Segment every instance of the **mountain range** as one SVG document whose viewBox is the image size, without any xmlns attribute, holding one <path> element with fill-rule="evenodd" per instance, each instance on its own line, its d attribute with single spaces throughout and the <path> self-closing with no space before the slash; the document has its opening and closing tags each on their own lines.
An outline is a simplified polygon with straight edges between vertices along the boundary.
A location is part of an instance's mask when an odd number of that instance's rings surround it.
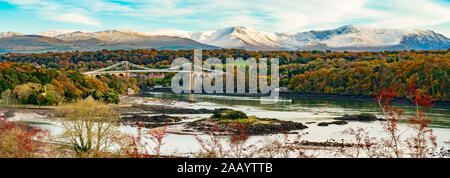
<svg viewBox="0 0 450 178">
<path fill-rule="evenodd" d="M 353 25 L 346 25 L 336 29 L 316 31 L 315 30 L 295 33 L 271 33 L 259 31 L 248 27 L 239 26 L 210 31 L 194 32 L 184 31 L 172 29 L 167 29 L 149 32 L 141 32 L 125 30 L 110 30 L 94 32 L 59 30 L 48 31 L 36 34 L 28 35 L 15 32 L 6 32 L 0 33 L 0 53 L 15 52 L 36 52 L 59 51 L 88 51 L 104 49 L 140 49 L 144 48 L 169 49 L 175 50 L 180 49 L 211 49 L 230 48 L 252 50 L 303 50 L 364 51 L 405 50 L 426 50 L 445 49 L 450 48 L 450 39 L 441 34 L 428 30 L 410 30 L 390 29 L 372 28 Z"/>
</svg>

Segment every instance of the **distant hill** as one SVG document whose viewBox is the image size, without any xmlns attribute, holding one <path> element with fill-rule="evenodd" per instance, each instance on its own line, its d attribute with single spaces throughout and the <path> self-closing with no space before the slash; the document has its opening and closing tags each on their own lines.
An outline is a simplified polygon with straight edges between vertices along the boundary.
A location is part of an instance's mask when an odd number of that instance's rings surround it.
<svg viewBox="0 0 450 178">
<path fill-rule="evenodd" d="M 36 35 L 26 35 L 14 32 L 6 32 L 0 33 L 0 53 L 13 52 L 35 52 L 58 51 L 70 51 L 77 50 L 81 51 L 105 49 L 130 49 L 145 48 L 168 49 L 207 49 L 230 48 L 253 50 L 309 50 L 362 51 L 407 50 L 428 50 L 445 49 L 450 48 L 450 39 L 441 34 L 428 30 L 410 30 L 390 29 L 372 28 L 353 25 L 346 25 L 336 29 L 317 31 L 310 31 L 295 33 L 274 33 L 262 32 L 251 28 L 239 26 L 210 31 L 196 32 L 192 32 L 170 29 L 161 30 L 150 32 L 140 32 L 125 30 L 109 30 L 96 32 L 92 32 L 57 30 L 43 32 Z"/>
<path fill-rule="evenodd" d="M 111 42 L 106 42 L 95 38 L 81 39 L 74 41 L 69 41 L 47 36 L 31 35 L 22 35 L 20 36 L 15 36 L 3 38 L 0 38 L 0 53 L 17 52 L 43 52 L 54 51 L 52 52 L 61 51 L 89 51 L 105 49 L 143 49 L 147 48 L 164 49 L 220 49 L 217 47 L 203 44 L 189 39 L 176 37 L 162 36 L 147 36 L 134 40 Z"/>
</svg>

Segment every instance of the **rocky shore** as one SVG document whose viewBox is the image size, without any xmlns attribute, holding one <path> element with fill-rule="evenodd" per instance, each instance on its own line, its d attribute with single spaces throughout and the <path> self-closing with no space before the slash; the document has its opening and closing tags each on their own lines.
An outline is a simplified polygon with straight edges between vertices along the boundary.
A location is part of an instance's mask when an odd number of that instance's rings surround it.
<svg viewBox="0 0 450 178">
<path fill-rule="evenodd" d="M 341 137 L 336 137 L 330 134 L 322 134 L 332 129 L 326 127 L 333 125 L 333 129 L 337 130 L 347 128 L 353 124 L 366 124 L 379 121 L 384 121 L 384 119 L 378 118 L 375 115 L 366 113 L 350 115 L 345 115 L 338 117 L 329 117 L 325 119 L 309 120 L 305 118 L 303 123 L 292 121 L 287 121 L 274 118 L 260 118 L 253 116 L 248 116 L 244 113 L 226 108 L 210 109 L 214 107 L 208 107 L 209 109 L 198 107 L 203 105 L 194 105 L 195 101 L 184 99 L 180 99 L 162 98 L 164 99 L 125 96 L 121 99 L 121 103 L 117 105 L 111 105 L 116 111 L 120 112 L 120 119 L 117 123 L 133 126 L 141 125 L 145 128 L 150 129 L 168 125 L 166 133 L 176 135 L 174 138 L 187 138 L 182 135 L 204 135 L 211 134 L 226 135 L 243 133 L 254 136 L 276 136 L 283 133 L 290 134 L 305 133 L 310 136 L 302 137 L 303 140 L 296 143 L 296 146 L 315 149 L 338 149 L 346 147 L 355 147 L 352 143 L 347 140 L 340 140 Z M 56 118 L 55 113 L 56 107 L 22 106 L 0 106 L 0 110 L 8 117 L 23 118 L 23 113 L 31 114 L 35 113 L 50 119 Z M 444 147 L 440 149 L 442 155 L 448 157 L 448 147 Z M 230 126 L 234 124 L 241 124 L 245 126 L 244 129 Z M 351 124 L 348 126 L 342 126 L 347 124 Z"/>
<path fill-rule="evenodd" d="M 185 108 L 172 106 L 174 102 L 181 102 L 194 103 L 195 101 L 176 99 L 144 99 L 140 97 L 127 97 L 121 98 L 123 104 L 114 106 L 114 109 L 121 113 L 119 123 L 136 126 L 139 124 L 146 128 L 153 128 L 168 125 L 180 125 L 181 128 L 179 134 L 183 134 L 196 132 L 207 133 L 212 130 L 216 132 L 222 132 L 235 133 L 239 131 L 228 126 L 233 123 L 244 123 L 245 127 L 245 132 L 251 135 L 261 135 L 283 133 L 297 133 L 296 130 L 300 130 L 308 128 L 306 125 L 299 122 L 288 121 L 284 121 L 273 118 L 261 118 L 253 117 L 249 120 L 247 115 L 244 120 L 225 118 L 210 118 L 195 120 L 188 116 L 176 116 L 174 115 L 208 114 L 222 113 L 233 110 L 228 108 L 208 109 L 203 108 L 197 109 Z M 35 113 L 50 117 L 54 116 L 55 108 L 51 107 L 35 107 L 29 106 L 25 107 L 21 106 L 2 106 L 1 109 L 6 117 L 13 117 L 15 112 Z M 344 125 L 351 121 L 379 121 L 384 119 L 378 118 L 372 114 L 360 114 L 358 115 L 350 115 L 334 118 L 335 121 L 327 122 L 319 122 L 316 126 Z M 306 124 L 317 124 L 314 122 L 308 122 Z"/>
<path fill-rule="evenodd" d="M 223 111 L 216 111 L 212 117 L 191 122 L 186 124 L 187 129 L 188 128 L 208 134 L 222 133 L 225 134 L 239 134 L 258 135 L 262 135 L 282 133 L 298 133 L 296 132 L 290 132 L 294 130 L 299 130 L 308 128 L 307 126 L 299 122 L 288 121 L 284 121 L 272 118 L 258 118 L 254 116 L 246 116 L 243 112 L 239 111 L 229 110 Z"/>
<path fill-rule="evenodd" d="M 137 125 L 141 123 L 144 128 L 153 128 L 168 125 L 179 125 L 183 127 L 181 134 L 185 132 L 190 133 L 197 132 L 195 131 L 206 133 L 209 131 L 228 133 L 240 132 L 234 128 L 228 127 L 233 123 L 230 119 L 226 122 L 220 122 L 226 120 L 225 118 L 218 122 L 212 122 L 211 118 L 192 121 L 182 122 L 191 119 L 191 118 L 183 116 L 175 116 L 173 115 L 198 114 L 208 114 L 221 113 L 234 110 L 222 108 L 212 110 L 210 109 L 194 109 L 174 107 L 173 106 L 157 105 L 133 104 L 131 106 L 119 107 L 115 109 L 121 112 L 120 122 L 129 125 Z M 290 121 L 286 121 L 270 118 L 252 118 L 251 123 L 245 123 L 246 127 L 244 132 L 254 135 L 260 135 L 282 133 L 284 132 L 289 133 L 296 133 L 289 131 L 296 130 L 300 130 L 308 127 L 302 124 L 302 123 Z"/>
<path fill-rule="evenodd" d="M 235 119 L 215 117 L 213 116 L 229 111 L 237 112 L 227 108 L 220 108 L 212 110 L 203 108 L 195 109 L 176 107 L 172 106 L 174 102 L 184 102 L 193 103 L 196 101 L 173 99 L 161 99 L 153 100 L 152 103 L 156 102 L 165 103 L 159 105 L 148 102 L 138 103 L 133 101 L 133 97 L 128 97 L 123 99 L 122 100 L 129 105 L 116 107 L 116 108 L 121 114 L 120 122 L 129 125 L 136 125 L 140 123 L 146 128 L 153 128 L 168 125 L 178 125 L 182 128 L 180 130 L 174 133 L 181 134 L 188 134 L 198 132 L 206 134 L 215 133 L 227 134 L 241 132 L 234 128 L 230 128 L 230 124 L 235 123 L 240 123 L 245 125 L 245 133 L 252 135 L 262 135 L 284 133 L 297 133 L 296 130 L 300 130 L 308 128 L 306 125 L 299 122 L 288 121 L 284 121 L 273 118 L 261 118 L 253 117 L 249 120 L 249 116 L 242 116 L 246 118 L 240 120 L 235 118 Z M 377 118 L 376 115 L 363 113 L 364 114 L 351 115 L 347 115 L 340 117 L 334 118 L 335 121 L 325 122 L 308 122 L 305 124 L 311 124 L 313 123 L 323 127 L 331 125 L 345 125 L 353 121 L 382 121 L 385 119 Z M 188 115 L 190 114 L 212 114 L 214 115 L 210 118 L 195 120 L 186 116 L 173 116 L 176 115 Z"/>
<path fill-rule="evenodd" d="M 6 115 L 7 118 L 10 118 L 15 116 L 15 113 L 35 113 L 41 115 L 50 117 L 54 116 L 55 112 L 55 108 L 53 107 L 47 107 L 29 106 L 0 106 L 0 110 L 2 113 L 3 114 L 0 113 L 0 115 Z"/>
<path fill-rule="evenodd" d="M 244 129 L 244 133 L 251 135 L 263 135 L 283 133 L 293 134 L 297 134 L 299 132 L 289 132 L 295 130 L 299 130 L 308 128 L 307 126 L 302 124 L 302 123 L 290 121 L 281 121 L 277 121 L 269 124 L 252 124 L 246 125 Z M 206 119 L 202 119 L 202 120 L 191 122 L 185 125 L 189 128 L 207 134 L 214 134 L 219 133 L 228 134 L 232 134 L 234 133 L 239 134 L 243 131 L 236 128 L 230 127 L 230 125 L 218 123 L 211 122 L 211 120 Z M 265 121 L 262 118 L 261 121 Z"/>
<path fill-rule="evenodd" d="M 157 105 L 141 104 L 137 104 L 133 103 L 133 104 L 126 106 L 119 106 L 114 108 L 121 113 L 120 122 L 129 125 L 137 125 L 141 122 L 144 128 L 152 128 L 159 127 L 167 125 L 177 125 L 182 124 L 182 121 L 192 119 L 192 118 L 172 115 L 179 115 L 202 114 L 211 114 L 216 111 L 224 111 L 229 109 L 225 108 L 213 109 L 215 110 L 207 109 L 194 109 L 175 107 L 168 105 Z M 172 100 L 166 100 L 162 102 L 172 102 Z"/>
</svg>

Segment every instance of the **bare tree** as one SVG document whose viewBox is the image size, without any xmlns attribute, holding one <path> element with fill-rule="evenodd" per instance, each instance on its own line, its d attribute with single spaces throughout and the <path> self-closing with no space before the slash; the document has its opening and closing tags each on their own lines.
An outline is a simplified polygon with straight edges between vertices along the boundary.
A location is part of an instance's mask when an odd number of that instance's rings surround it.
<svg viewBox="0 0 450 178">
<path fill-rule="evenodd" d="M 97 157 L 101 154 L 107 152 L 112 143 L 114 129 L 113 125 L 119 118 L 118 112 L 114 111 L 110 106 L 95 100 L 91 96 L 86 99 L 77 101 L 78 102 L 61 107 L 62 121 L 62 125 L 65 129 L 63 136 L 73 147 L 74 150 L 79 157 L 89 157 L 93 156 Z"/>
</svg>

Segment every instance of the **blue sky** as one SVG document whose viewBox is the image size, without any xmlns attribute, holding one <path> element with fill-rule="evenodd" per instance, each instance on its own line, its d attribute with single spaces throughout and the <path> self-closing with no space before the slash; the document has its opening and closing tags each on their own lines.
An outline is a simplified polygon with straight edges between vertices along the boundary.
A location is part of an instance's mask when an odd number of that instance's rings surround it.
<svg viewBox="0 0 450 178">
<path fill-rule="evenodd" d="M 353 24 L 372 27 L 410 29 L 429 29 L 450 37 L 450 0 L 345 0 L 341 1 L 331 0 L 267 0 L 263 1 L 251 0 L 246 1 L 236 0 L 109 0 L 0 0 L 0 32 L 9 31 L 31 34 L 51 30 L 72 30 L 97 31 L 111 29 L 133 30 L 145 32 L 163 29 L 176 29 L 190 31 L 198 31 L 211 30 L 233 26 L 245 26 L 268 32 L 294 32 L 335 28 L 344 25 Z"/>
</svg>

